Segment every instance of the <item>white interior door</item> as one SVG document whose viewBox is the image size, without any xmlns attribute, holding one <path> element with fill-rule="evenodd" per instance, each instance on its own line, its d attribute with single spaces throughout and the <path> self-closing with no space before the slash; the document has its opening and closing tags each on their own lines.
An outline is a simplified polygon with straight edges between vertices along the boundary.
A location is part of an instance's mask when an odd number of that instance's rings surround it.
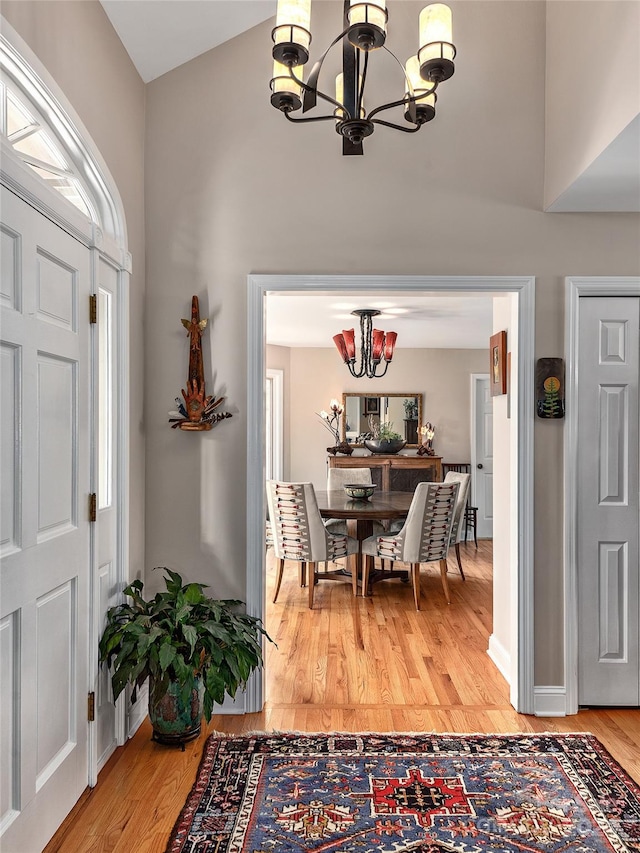
<svg viewBox="0 0 640 853">
<path fill-rule="evenodd" d="M 636 297 L 581 297 L 579 313 L 578 398 L 578 484 L 577 577 L 578 599 L 578 702 L 585 705 L 617 705 L 636 706 L 640 704 L 639 631 L 639 419 L 638 398 L 640 299 Z"/>
<path fill-rule="evenodd" d="M 90 287 L 90 250 L 2 187 L 2 278 L 1 287 L 2 359 L 1 410 L 2 483 L 0 728 L 2 741 L 0 847 L 8 851 L 40 851 L 77 800 L 87 784 L 87 691 L 90 536 L 88 505 L 90 477 L 89 416 L 90 409 L 88 300 Z"/>
<path fill-rule="evenodd" d="M 473 375 L 472 380 L 472 417 L 472 469 L 471 504 L 477 507 L 477 537 L 482 538 L 493 538 L 493 403 L 491 395 L 488 375 Z"/>
</svg>

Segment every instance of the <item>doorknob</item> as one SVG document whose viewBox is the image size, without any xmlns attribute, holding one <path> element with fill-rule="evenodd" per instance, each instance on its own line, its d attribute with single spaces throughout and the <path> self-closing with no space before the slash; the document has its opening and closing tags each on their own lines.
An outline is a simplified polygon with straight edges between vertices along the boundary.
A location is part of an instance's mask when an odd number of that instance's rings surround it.
<svg viewBox="0 0 640 853">
<path fill-rule="evenodd" d="M 478 463 L 477 466 L 478 469 L 483 469 L 483 465 L 482 463 Z"/>
</svg>

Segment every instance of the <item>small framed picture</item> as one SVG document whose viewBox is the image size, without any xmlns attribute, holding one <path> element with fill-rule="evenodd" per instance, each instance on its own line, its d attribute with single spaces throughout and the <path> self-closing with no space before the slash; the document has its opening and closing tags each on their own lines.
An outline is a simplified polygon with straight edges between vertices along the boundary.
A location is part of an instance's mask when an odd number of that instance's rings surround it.
<svg viewBox="0 0 640 853">
<path fill-rule="evenodd" d="M 500 331 L 491 336 L 490 341 L 490 380 L 491 396 L 496 396 L 506 394 L 507 390 L 507 386 L 506 341 L 507 335 L 506 331 Z"/>
<path fill-rule="evenodd" d="M 364 412 L 365 416 L 373 415 L 380 416 L 380 397 L 364 397 Z"/>
</svg>

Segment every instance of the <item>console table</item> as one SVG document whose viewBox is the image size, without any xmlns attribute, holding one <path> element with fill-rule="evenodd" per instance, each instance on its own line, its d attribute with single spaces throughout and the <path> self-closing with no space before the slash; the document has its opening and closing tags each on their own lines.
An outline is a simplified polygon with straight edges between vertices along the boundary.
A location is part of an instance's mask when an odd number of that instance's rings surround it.
<svg viewBox="0 0 640 853">
<path fill-rule="evenodd" d="M 371 469 L 372 479 L 383 491 L 414 491 L 419 482 L 442 482 L 442 457 L 436 456 L 390 455 L 374 454 L 365 456 L 328 456 L 328 465 L 332 468 L 362 468 L 367 467 Z"/>
</svg>

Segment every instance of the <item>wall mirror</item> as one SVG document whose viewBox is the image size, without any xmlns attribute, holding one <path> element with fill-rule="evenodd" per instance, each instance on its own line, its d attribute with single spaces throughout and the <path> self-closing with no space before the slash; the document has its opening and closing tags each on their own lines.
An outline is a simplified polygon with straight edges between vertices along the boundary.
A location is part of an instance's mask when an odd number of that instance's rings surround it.
<svg viewBox="0 0 640 853">
<path fill-rule="evenodd" d="M 422 394 L 408 393 L 365 394 L 343 393 L 342 402 L 344 410 L 341 427 L 343 440 L 348 442 L 355 447 L 361 447 L 365 438 L 371 437 L 371 423 L 392 422 L 394 430 L 406 440 L 408 446 L 415 446 L 419 445 L 418 429 L 422 422 Z"/>
</svg>

